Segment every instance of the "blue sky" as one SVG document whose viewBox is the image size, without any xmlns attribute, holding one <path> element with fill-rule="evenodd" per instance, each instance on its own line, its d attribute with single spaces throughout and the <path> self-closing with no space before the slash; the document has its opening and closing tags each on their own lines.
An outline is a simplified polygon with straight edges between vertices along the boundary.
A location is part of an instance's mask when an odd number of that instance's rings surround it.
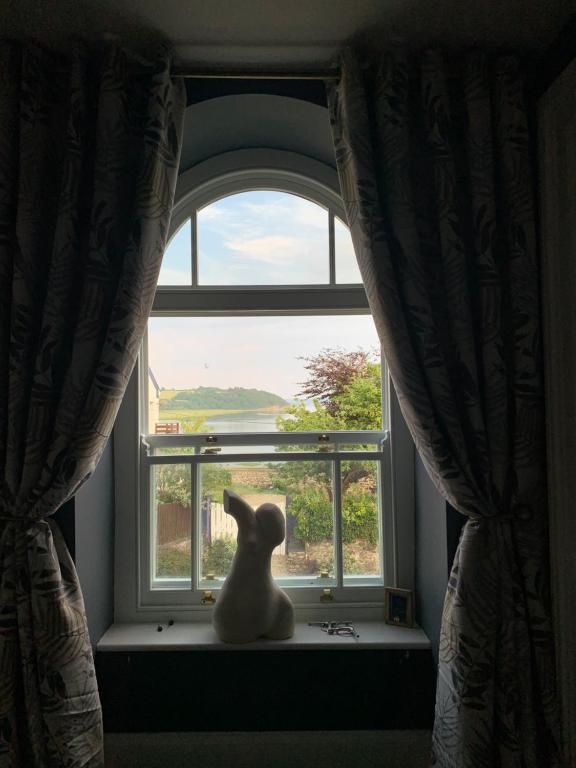
<svg viewBox="0 0 576 768">
<path fill-rule="evenodd" d="M 166 388 L 223 387 L 253 387 L 274 392 L 286 398 L 295 397 L 306 374 L 300 357 L 313 355 L 328 347 L 349 350 L 379 348 L 372 317 L 360 316 L 153 318 L 149 324 L 149 362 L 160 385 Z M 198 211 L 199 281 L 200 285 L 285 284 L 327 283 L 329 279 L 328 214 L 325 209 L 300 197 L 282 192 L 252 191 L 228 196 Z M 183 285 L 191 283 L 191 229 L 188 221 L 174 236 L 165 254 L 159 284 Z M 337 278 L 338 282 L 361 282 L 349 232 L 345 225 L 335 220 Z"/>
<path fill-rule="evenodd" d="M 271 191 L 249 191 L 226 197 L 207 206 L 198 212 L 199 284 L 204 285 L 228 285 L 315 284 L 328 282 L 328 213 L 318 205 L 295 195 Z M 160 285 L 185 285 L 191 282 L 191 240 L 190 225 L 187 221 L 175 235 L 166 251 L 159 280 Z M 337 282 L 361 282 L 349 233 L 347 227 L 337 220 L 335 228 Z"/>
</svg>

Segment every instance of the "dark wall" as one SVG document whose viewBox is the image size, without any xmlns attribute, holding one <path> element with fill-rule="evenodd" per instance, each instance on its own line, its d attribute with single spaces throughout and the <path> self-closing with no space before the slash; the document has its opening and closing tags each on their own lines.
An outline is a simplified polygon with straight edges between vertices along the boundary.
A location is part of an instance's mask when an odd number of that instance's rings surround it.
<svg viewBox="0 0 576 768">
<path fill-rule="evenodd" d="M 431 727 L 434 707 L 435 670 L 430 651 L 385 650 L 283 650 L 258 651 L 224 650 L 130 653 L 112 652 L 96 653 L 96 663 L 106 731 L 126 732 L 167 731 L 240 731 L 427 729 Z"/>
<path fill-rule="evenodd" d="M 93 475 L 82 487 L 75 498 L 75 560 L 84 598 L 91 640 L 94 645 L 113 622 L 114 586 L 114 489 L 112 440 L 110 440 Z"/>
</svg>

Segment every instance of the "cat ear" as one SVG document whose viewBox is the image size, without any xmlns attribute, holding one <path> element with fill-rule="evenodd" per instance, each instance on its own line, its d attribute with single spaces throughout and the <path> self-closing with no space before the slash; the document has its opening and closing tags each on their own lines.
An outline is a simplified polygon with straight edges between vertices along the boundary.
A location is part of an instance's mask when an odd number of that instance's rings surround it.
<svg viewBox="0 0 576 768">
<path fill-rule="evenodd" d="M 242 497 L 230 490 L 224 488 L 224 510 L 235 519 L 238 525 L 239 529 L 253 525 L 255 521 L 254 510 Z"/>
</svg>

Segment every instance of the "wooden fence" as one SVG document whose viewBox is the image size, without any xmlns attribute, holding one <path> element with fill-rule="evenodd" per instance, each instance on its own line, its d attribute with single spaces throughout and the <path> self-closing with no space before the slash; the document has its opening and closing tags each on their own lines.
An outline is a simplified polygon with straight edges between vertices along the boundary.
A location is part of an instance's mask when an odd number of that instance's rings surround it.
<svg viewBox="0 0 576 768">
<path fill-rule="evenodd" d="M 190 507 L 175 503 L 158 504 L 157 511 L 157 544 L 162 545 L 191 538 L 191 529 L 190 525 L 191 515 Z M 209 543 L 215 539 L 228 536 L 236 539 L 237 533 L 237 525 L 235 519 L 225 512 L 223 503 L 212 501 L 209 496 L 202 506 L 202 526 L 206 542 Z M 267 498 L 263 495 L 261 499 L 256 496 L 249 496 L 245 497 L 248 503 L 256 507 L 261 503 L 269 500 L 278 505 L 286 519 L 286 498 L 282 497 Z M 286 554 L 286 539 L 275 549 L 273 554 Z"/>
<path fill-rule="evenodd" d="M 237 524 L 233 517 L 227 514 L 222 503 L 212 502 L 210 505 L 209 528 L 207 537 L 208 541 L 227 536 L 236 539 L 237 535 Z M 286 554 L 286 538 L 282 543 L 274 549 L 273 555 Z M 246 501 L 255 507 L 267 500 L 264 496 L 259 500 L 249 497 L 245 497 Z M 286 506 L 285 497 L 283 497 L 284 501 L 274 498 L 273 502 L 279 506 L 286 519 Z"/>
<path fill-rule="evenodd" d="M 191 538 L 191 513 L 189 506 L 184 506 L 178 503 L 166 503 L 157 505 L 157 543 L 161 545 L 182 540 Z"/>
</svg>

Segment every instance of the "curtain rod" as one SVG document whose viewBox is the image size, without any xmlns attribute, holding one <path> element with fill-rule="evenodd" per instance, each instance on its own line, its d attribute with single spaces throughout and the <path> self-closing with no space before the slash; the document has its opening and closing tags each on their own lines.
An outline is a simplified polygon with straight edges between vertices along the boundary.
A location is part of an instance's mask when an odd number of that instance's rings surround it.
<svg viewBox="0 0 576 768">
<path fill-rule="evenodd" d="M 289 72 L 285 70 L 272 71 L 252 70 L 203 70 L 180 66 L 173 66 L 171 72 L 172 76 L 187 79 L 225 79 L 248 80 L 339 80 L 339 69 L 335 67 L 323 69 Z"/>
</svg>

